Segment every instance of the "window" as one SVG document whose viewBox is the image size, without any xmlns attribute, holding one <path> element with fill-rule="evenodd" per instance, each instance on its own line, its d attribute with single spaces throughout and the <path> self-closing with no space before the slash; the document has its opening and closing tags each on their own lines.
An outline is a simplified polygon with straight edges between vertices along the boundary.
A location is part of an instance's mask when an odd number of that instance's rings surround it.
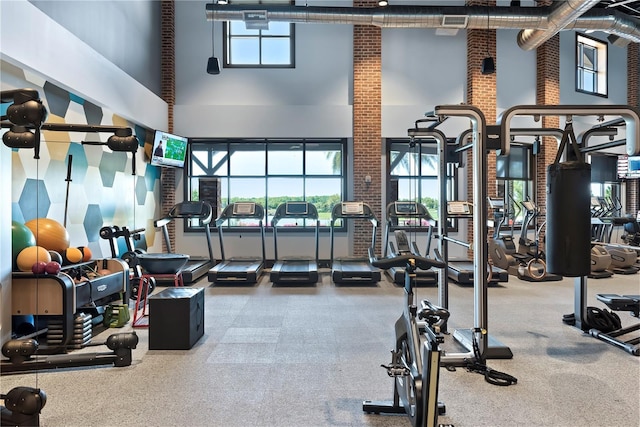
<svg viewBox="0 0 640 427">
<path fill-rule="evenodd" d="M 607 43 L 578 34 L 576 36 L 576 44 L 577 48 L 576 55 L 576 90 L 580 92 L 588 93 L 606 97 L 608 92 L 607 81 Z"/>
<path fill-rule="evenodd" d="M 417 201 L 425 205 L 432 217 L 437 220 L 438 216 L 440 190 L 438 184 L 439 161 L 435 142 L 431 141 L 417 142 L 413 148 L 407 140 L 388 140 L 389 174 L 387 203 L 398 201 Z M 447 167 L 447 189 L 448 199 L 452 200 L 456 198 L 455 174 L 456 166 L 450 163 Z M 428 224 L 421 224 L 422 227 Z"/>
<path fill-rule="evenodd" d="M 496 173 L 498 192 L 498 196 L 504 198 L 508 216 L 505 220 L 505 226 L 511 226 L 521 223 L 526 213 L 521 204 L 523 201 L 535 199 L 533 191 L 534 183 L 532 170 L 533 166 L 533 153 L 531 145 L 519 145 L 515 142 L 511 147 L 509 156 L 496 156 Z"/>
<path fill-rule="evenodd" d="M 191 200 L 206 200 L 216 207 L 216 215 L 230 203 L 238 201 L 253 201 L 265 207 L 268 227 L 278 205 L 287 201 L 306 201 L 314 204 L 318 210 L 321 226 L 329 227 L 332 206 L 341 201 L 345 192 L 344 185 L 346 140 L 339 139 L 317 140 L 267 140 L 263 139 L 225 140 L 191 139 L 190 144 L 190 156 L 185 193 L 189 195 Z M 241 223 L 226 222 L 227 226 L 257 226 L 259 222 L 243 220 Z M 312 230 L 315 224 L 299 222 L 293 228 Z M 217 187 L 215 191 L 203 191 L 203 186 L 211 185 L 212 179 Z"/>
<path fill-rule="evenodd" d="M 295 68 L 295 61 L 294 24 L 286 22 L 269 22 L 265 11 L 260 9 L 260 4 L 293 4 L 290 0 L 255 0 L 251 2 L 256 5 L 255 11 L 244 11 L 244 21 L 231 21 L 223 23 L 224 50 L 223 55 L 225 68 Z M 232 3 L 245 3 L 237 0 Z"/>
</svg>

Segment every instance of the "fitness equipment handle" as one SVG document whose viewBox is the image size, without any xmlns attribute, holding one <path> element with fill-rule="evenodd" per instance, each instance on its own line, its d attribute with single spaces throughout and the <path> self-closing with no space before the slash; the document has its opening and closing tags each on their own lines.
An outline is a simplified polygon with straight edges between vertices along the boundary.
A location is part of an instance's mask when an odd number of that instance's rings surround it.
<svg viewBox="0 0 640 427">
<path fill-rule="evenodd" d="M 427 271 L 433 267 L 438 268 L 446 268 L 446 263 L 433 259 L 427 258 L 413 254 L 406 254 L 388 258 L 377 258 L 372 255 L 370 250 L 370 261 L 373 266 L 386 270 L 395 267 L 404 267 L 411 263 L 411 259 L 416 267 Z"/>
<path fill-rule="evenodd" d="M 450 312 L 445 308 L 434 304 L 427 300 L 421 300 L 421 309 L 419 312 L 419 316 L 422 318 L 426 318 L 435 317 L 444 321 L 448 320 L 450 316 Z"/>
</svg>

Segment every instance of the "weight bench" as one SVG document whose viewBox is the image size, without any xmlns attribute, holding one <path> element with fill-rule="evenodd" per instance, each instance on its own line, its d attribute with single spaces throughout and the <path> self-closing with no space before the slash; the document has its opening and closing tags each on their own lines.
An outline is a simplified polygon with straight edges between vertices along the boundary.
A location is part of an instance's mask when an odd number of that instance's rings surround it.
<svg viewBox="0 0 640 427">
<path fill-rule="evenodd" d="M 635 356 L 640 356 L 640 336 L 625 340 L 618 338 L 629 333 L 640 330 L 640 323 L 606 333 L 596 329 L 589 329 L 590 335 L 596 338 L 622 349 Z M 596 294 L 597 299 L 605 304 L 613 311 L 629 311 L 633 317 L 640 318 L 640 295 Z"/>
</svg>

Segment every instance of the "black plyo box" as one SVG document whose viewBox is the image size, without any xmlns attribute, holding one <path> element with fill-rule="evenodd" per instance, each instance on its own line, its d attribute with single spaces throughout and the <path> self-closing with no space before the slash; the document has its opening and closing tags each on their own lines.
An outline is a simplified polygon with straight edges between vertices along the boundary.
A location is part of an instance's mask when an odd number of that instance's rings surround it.
<svg viewBox="0 0 640 427">
<path fill-rule="evenodd" d="M 204 333 L 204 288 L 188 288 L 177 287 L 166 289 L 149 297 L 149 350 L 169 350 L 190 349 Z"/>
</svg>

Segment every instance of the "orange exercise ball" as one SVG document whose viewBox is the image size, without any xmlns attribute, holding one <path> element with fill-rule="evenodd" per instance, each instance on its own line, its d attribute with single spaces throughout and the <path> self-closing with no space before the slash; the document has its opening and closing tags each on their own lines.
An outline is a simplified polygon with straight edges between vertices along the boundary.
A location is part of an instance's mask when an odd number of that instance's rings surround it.
<svg viewBox="0 0 640 427">
<path fill-rule="evenodd" d="M 18 255 L 16 261 L 17 266 L 20 271 L 28 272 L 32 272 L 32 267 L 35 263 L 39 262 L 43 262 L 47 263 L 51 261 L 51 257 L 48 251 L 44 248 L 40 246 L 31 246 L 22 250 Z"/>
<path fill-rule="evenodd" d="M 63 265 L 67 265 L 79 263 L 83 260 L 83 254 L 81 250 L 77 248 L 73 247 L 69 247 L 61 254 L 63 259 Z"/>
<path fill-rule="evenodd" d="M 37 218 L 24 223 L 33 233 L 36 239 L 36 244 L 48 250 L 52 250 L 61 253 L 65 251 L 70 246 L 70 240 L 68 232 L 62 224 L 54 220 L 46 218 Z"/>
<path fill-rule="evenodd" d="M 83 256 L 82 260 L 83 262 L 87 262 L 91 260 L 92 258 L 92 252 L 88 246 L 81 246 L 77 248 L 82 252 Z"/>
</svg>

